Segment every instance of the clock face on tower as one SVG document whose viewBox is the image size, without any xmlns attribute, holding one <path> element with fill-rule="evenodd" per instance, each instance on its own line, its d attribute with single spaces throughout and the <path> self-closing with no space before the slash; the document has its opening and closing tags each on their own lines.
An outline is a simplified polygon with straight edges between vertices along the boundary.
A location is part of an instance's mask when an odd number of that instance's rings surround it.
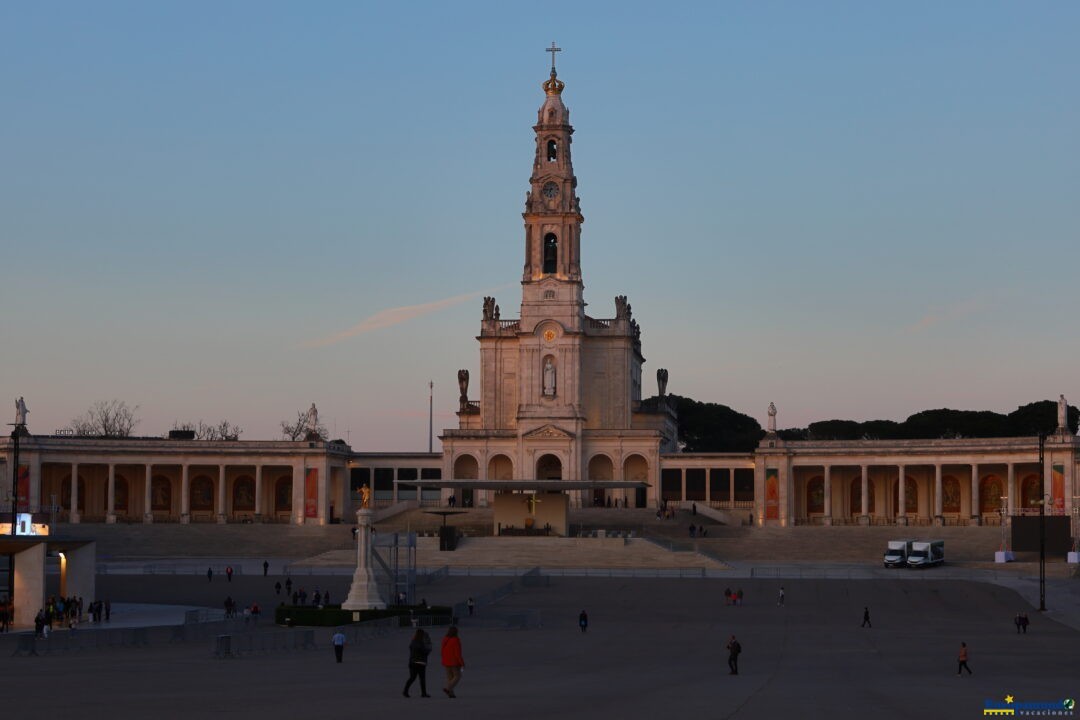
<svg viewBox="0 0 1080 720">
<path fill-rule="evenodd" d="M 542 189 L 543 194 L 546 198 L 553 199 L 559 195 L 559 186 L 554 182 L 548 181 L 550 182 L 545 183 Z"/>
</svg>

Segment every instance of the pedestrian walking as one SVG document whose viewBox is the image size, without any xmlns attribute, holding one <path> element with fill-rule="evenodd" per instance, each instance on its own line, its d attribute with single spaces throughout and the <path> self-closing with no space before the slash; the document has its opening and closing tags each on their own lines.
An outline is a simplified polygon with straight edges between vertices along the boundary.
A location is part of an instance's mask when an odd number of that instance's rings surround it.
<svg viewBox="0 0 1080 720">
<path fill-rule="evenodd" d="M 1021 634 L 1022 620 L 1022 614 L 1018 612 L 1015 617 L 1014 622 L 1016 629 L 1017 634 Z"/>
<path fill-rule="evenodd" d="M 106 599 L 104 603 L 105 621 L 109 622 L 111 618 L 111 600 Z"/>
<path fill-rule="evenodd" d="M 725 605 L 730 605 L 732 601 L 732 596 L 733 594 L 730 588 L 725 588 L 724 595 L 725 601 Z"/>
<path fill-rule="evenodd" d="M 585 610 L 582 610 L 579 616 L 578 620 L 581 631 L 583 633 L 587 632 L 588 622 L 588 616 Z"/>
<path fill-rule="evenodd" d="M 958 655 L 958 670 L 957 675 L 960 676 L 963 670 L 967 670 L 968 674 L 973 674 L 968 664 L 969 653 L 965 642 L 961 642 L 960 649 Z"/>
<path fill-rule="evenodd" d="M 280 581 L 277 581 L 274 586 L 276 595 L 280 595 L 281 593 L 282 585 Z"/>
<path fill-rule="evenodd" d="M 743 591 L 741 588 L 736 591 L 736 605 L 742 606 L 743 602 L 743 598 L 744 596 Z"/>
<path fill-rule="evenodd" d="M 409 644 L 409 659 L 408 663 L 409 677 L 404 687 L 403 695 L 409 698 L 409 690 L 415 680 L 419 678 L 422 696 L 423 698 L 431 697 L 426 691 L 426 669 L 428 658 L 432 648 L 432 644 L 429 636 L 422 628 L 417 628 Z"/>
<path fill-rule="evenodd" d="M 264 560 L 263 567 L 264 573 L 264 577 L 268 575 L 269 563 L 268 561 Z"/>
<path fill-rule="evenodd" d="M 863 620 L 861 627 L 872 627 L 870 619 L 870 615 L 868 607 L 864 607 Z"/>
<path fill-rule="evenodd" d="M 233 569 L 231 565 L 230 565 L 228 566 L 227 566 L 225 571 L 226 573 L 228 583 L 229 581 L 230 583 L 233 575 Z"/>
<path fill-rule="evenodd" d="M 446 672 L 447 683 L 443 690 L 446 695 L 451 698 L 457 698 L 454 689 L 461 679 L 462 672 L 465 666 L 463 658 L 461 644 L 456 626 L 451 626 L 442 641 L 441 650 L 441 660 Z"/>
<path fill-rule="evenodd" d="M 343 659 L 343 653 L 346 640 L 344 633 L 339 628 L 336 633 L 331 638 L 337 664 L 338 663 L 342 663 Z"/>
<path fill-rule="evenodd" d="M 293 584 L 290 576 L 286 580 L 285 584 L 286 594 L 291 595 L 292 591 Z M 294 603 L 295 605 L 295 600 Z"/>
<path fill-rule="evenodd" d="M 475 602 L 474 598 L 470 597 L 467 600 L 467 608 L 469 616 L 473 616 L 475 612 Z"/>
<path fill-rule="evenodd" d="M 1029 623 L 1028 615 L 1026 612 L 1021 614 L 1021 627 L 1024 635 L 1026 634 Z"/>
<path fill-rule="evenodd" d="M 782 585 L 779 590 L 778 602 L 778 606 L 784 606 L 785 602 L 785 591 Z"/>
<path fill-rule="evenodd" d="M 208 567 L 206 574 L 208 581 L 208 582 L 212 582 L 213 572 L 212 567 Z"/>
<path fill-rule="evenodd" d="M 725 648 L 729 651 L 728 666 L 729 664 L 729 674 L 736 675 L 738 674 L 738 657 L 741 652 L 741 644 L 737 641 L 736 636 L 732 634 Z"/>
</svg>

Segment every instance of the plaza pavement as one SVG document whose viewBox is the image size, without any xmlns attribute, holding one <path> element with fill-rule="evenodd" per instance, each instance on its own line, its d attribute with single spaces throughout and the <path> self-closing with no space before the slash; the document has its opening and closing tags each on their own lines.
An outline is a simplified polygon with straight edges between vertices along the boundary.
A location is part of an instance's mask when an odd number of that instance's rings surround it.
<svg viewBox="0 0 1080 720">
<path fill-rule="evenodd" d="M 400 630 L 347 648 L 345 664 L 334 664 L 326 630 L 316 630 L 319 650 L 214 660 L 209 642 L 108 650 L 78 655 L 4 658 L 5 675 L 17 692 L 7 698 L 7 710 L 93 718 L 226 716 L 264 718 L 369 716 L 403 718 L 651 718 L 675 715 L 697 718 L 929 718 L 980 717 L 984 700 L 1012 695 L 1024 702 L 1057 700 L 1080 695 L 1075 663 L 1080 632 L 1039 616 L 1010 589 L 988 584 L 943 580 L 790 580 L 746 578 L 731 584 L 721 579 L 604 579 L 553 577 L 547 586 L 522 588 L 488 610 L 496 612 L 539 611 L 543 628 L 513 631 L 487 628 L 463 617 L 462 636 L 467 668 L 456 701 L 441 695 L 441 669 L 432 667 L 429 699 L 402 698 L 409 630 Z M 226 589 L 257 596 L 262 577 L 234 578 L 233 583 L 207 583 L 203 577 L 102 577 L 102 591 L 147 600 L 183 597 L 208 606 Z M 451 578 L 430 585 L 429 602 L 445 602 L 480 593 L 506 578 Z M 744 647 L 738 676 L 727 675 L 725 641 L 734 632 Z M 973 676 L 956 677 L 955 655 L 961 639 L 970 645 Z M 727 585 L 744 589 L 745 606 L 724 607 L 722 593 Z M 1033 616 L 1028 635 L 1017 635 L 1011 617 L 1023 608 Z M 575 621 L 582 608 L 590 613 L 589 633 L 580 634 Z M 870 606 L 874 628 L 859 628 L 864 604 Z M 786 587 L 786 606 L 776 607 L 779 585 Z M 432 632 L 437 647 L 441 631 Z"/>
</svg>

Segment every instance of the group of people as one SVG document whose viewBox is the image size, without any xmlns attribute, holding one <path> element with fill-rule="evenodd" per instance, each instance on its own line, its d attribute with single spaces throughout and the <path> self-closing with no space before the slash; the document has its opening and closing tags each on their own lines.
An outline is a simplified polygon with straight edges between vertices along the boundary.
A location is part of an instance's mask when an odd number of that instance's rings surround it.
<svg viewBox="0 0 1080 720">
<path fill-rule="evenodd" d="M 1026 612 L 1019 612 L 1015 617 L 1014 621 L 1018 634 L 1026 634 L 1029 623 L 1029 619 Z"/>
<path fill-rule="evenodd" d="M 740 588 L 733 592 L 730 588 L 725 588 L 724 595 L 725 601 L 725 605 L 742 605 L 744 596 L 742 588 Z"/>
<path fill-rule="evenodd" d="M 699 527 L 691 523 L 689 527 L 689 538 L 703 538 L 707 537 L 708 533 L 707 527 L 703 524 Z"/>
<path fill-rule="evenodd" d="M 110 600 L 94 600 L 85 609 L 83 597 L 73 596 L 67 598 L 50 596 L 44 606 L 35 614 L 35 637 L 46 637 L 56 624 L 73 629 L 85 616 L 91 623 L 110 622 L 112 609 Z M 7 629 L 11 616 L 10 608 L 5 603 L 2 620 L 3 629 Z"/>
<path fill-rule="evenodd" d="M 418 679 L 422 697 L 427 698 L 431 697 L 427 690 L 426 670 L 429 656 L 432 650 L 432 640 L 424 629 L 416 628 L 408 647 L 408 664 L 409 676 L 402 691 L 403 697 L 410 697 L 410 689 Z M 456 698 L 455 689 L 460 682 L 465 665 L 462 652 L 462 647 L 457 626 L 451 625 L 441 641 L 441 663 L 447 676 L 443 691 L 449 698 Z M 337 663 L 342 663 L 346 641 L 346 635 L 340 629 L 332 636 L 331 641 Z"/>
<path fill-rule="evenodd" d="M 253 602 L 252 604 L 243 608 L 242 615 L 245 623 L 252 622 L 257 624 L 258 620 L 261 615 L 261 609 L 257 602 Z M 223 603 L 226 618 L 236 618 L 238 606 L 236 602 L 231 596 L 227 596 Z"/>
</svg>

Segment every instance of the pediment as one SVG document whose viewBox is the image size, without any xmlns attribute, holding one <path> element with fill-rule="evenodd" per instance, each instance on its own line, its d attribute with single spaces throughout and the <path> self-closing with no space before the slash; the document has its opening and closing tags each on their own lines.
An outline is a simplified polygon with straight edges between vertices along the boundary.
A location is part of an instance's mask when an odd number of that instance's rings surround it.
<svg viewBox="0 0 1080 720">
<path fill-rule="evenodd" d="M 551 424 L 547 424 L 541 427 L 524 434 L 522 439 L 543 439 L 545 440 L 558 439 L 566 440 L 574 438 L 574 434 L 560 428 Z"/>
</svg>

